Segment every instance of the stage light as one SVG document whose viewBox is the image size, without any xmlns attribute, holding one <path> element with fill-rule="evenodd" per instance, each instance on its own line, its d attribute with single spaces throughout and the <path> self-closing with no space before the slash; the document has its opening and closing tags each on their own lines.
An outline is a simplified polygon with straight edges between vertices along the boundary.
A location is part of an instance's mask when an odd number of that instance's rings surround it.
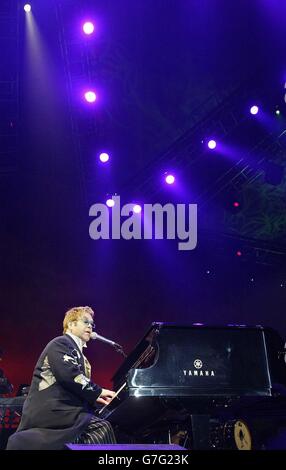
<svg viewBox="0 0 286 470">
<path fill-rule="evenodd" d="M 215 140 L 209 140 L 207 146 L 208 144 L 209 149 L 213 150 L 214 149 L 215 149 L 217 144 Z"/>
<path fill-rule="evenodd" d="M 99 157 L 100 161 L 103 163 L 104 163 L 108 162 L 110 157 L 109 156 L 107 153 L 104 152 L 100 154 Z"/>
<path fill-rule="evenodd" d="M 115 201 L 114 200 L 109 198 L 108 200 L 107 198 L 106 205 L 109 207 L 113 207 L 115 205 Z"/>
<path fill-rule="evenodd" d="M 276 109 L 275 114 L 278 116 L 280 116 L 281 113 L 279 109 Z"/>
<path fill-rule="evenodd" d="M 242 252 L 238 250 L 236 253 L 236 256 L 241 257 L 242 256 Z"/>
<path fill-rule="evenodd" d="M 170 185 L 174 183 L 175 182 L 175 178 L 172 174 L 168 174 L 165 178 L 166 183 Z"/>
<path fill-rule="evenodd" d="M 83 32 L 87 35 L 89 35 L 93 33 L 95 28 L 93 23 L 91 22 L 85 22 L 83 25 Z"/>
<path fill-rule="evenodd" d="M 24 10 L 26 13 L 31 12 L 31 8 L 32 9 L 30 4 L 25 4 L 24 6 Z"/>
<path fill-rule="evenodd" d="M 134 204 L 133 211 L 133 212 L 138 214 L 140 213 L 142 209 L 140 205 L 136 204 L 135 206 Z"/>
<path fill-rule="evenodd" d="M 233 207 L 237 208 L 240 207 L 240 203 L 238 201 L 234 201 L 233 203 Z"/>
<path fill-rule="evenodd" d="M 252 115 L 256 115 L 258 113 L 259 109 L 257 105 L 255 105 L 250 108 L 250 112 Z"/>
<path fill-rule="evenodd" d="M 90 103 L 94 103 L 96 100 L 96 95 L 94 91 L 87 91 L 84 95 L 87 102 Z"/>
</svg>

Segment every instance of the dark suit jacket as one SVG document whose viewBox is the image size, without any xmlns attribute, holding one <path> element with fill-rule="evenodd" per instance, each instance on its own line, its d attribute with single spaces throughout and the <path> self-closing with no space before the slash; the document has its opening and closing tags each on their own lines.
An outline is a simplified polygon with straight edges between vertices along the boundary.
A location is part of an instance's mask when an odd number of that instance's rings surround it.
<svg viewBox="0 0 286 470">
<path fill-rule="evenodd" d="M 11 436 L 8 442 L 7 449 L 63 449 L 65 443 L 73 441 L 87 426 L 93 414 L 93 406 L 101 393 L 102 389 L 88 378 L 85 371 L 84 357 L 76 344 L 70 336 L 66 335 L 53 339 L 46 347 L 42 353 L 36 365 L 29 393 L 25 401 L 21 421 L 16 433 Z"/>
</svg>

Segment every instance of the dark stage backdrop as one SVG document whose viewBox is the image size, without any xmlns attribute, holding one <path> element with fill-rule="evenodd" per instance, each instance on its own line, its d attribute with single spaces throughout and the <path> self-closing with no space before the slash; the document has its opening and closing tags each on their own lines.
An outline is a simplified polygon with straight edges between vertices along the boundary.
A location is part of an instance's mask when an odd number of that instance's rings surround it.
<svg viewBox="0 0 286 470">
<path fill-rule="evenodd" d="M 94 245 L 86 252 L 71 250 L 67 258 L 63 255 L 54 260 L 49 252 L 49 261 L 53 267 L 52 271 L 41 270 L 39 266 L 28 266 L 25 273 L 14 271 L 5 279 L 5 291 L 2 297 L 4 305 L 1 333 L 1 345 L 5 351 L 3 366 L 15 387 L 20 383 L 29 383 L 34 364 L 43 347 L 51 338 L 60 334 L 63 314 L 68 307 L 75 305 L 91 305 L 96 311 L 95 320 L 98 332 L 121 344 L 128 354 L 153 321 L 162 321 L 182 323 L 231 324 L 257 324 L 275 327 L 282 335 L 286 335 L 284 308 L 286 298 L 285 289 L 281 287 L 281 272 L 272 267 L 257 267 L 223 255 L 206 257 L 207 247 L 198 248 L 197 253 L 178 253 L 174 243 L 149 241 L 125 242 L 100 241 L 95 254 Z M 121 362 L 121 356 L 108 346 L 93 340 L 88 349 L 88 356 L 93 366 L 94 380 L 109 387 L 111 377 Z M 43 252 L 39 258 L 40 263 L 49 263 Z M 83 237 L 86 245 L 93 244 Z"/>
</svg>

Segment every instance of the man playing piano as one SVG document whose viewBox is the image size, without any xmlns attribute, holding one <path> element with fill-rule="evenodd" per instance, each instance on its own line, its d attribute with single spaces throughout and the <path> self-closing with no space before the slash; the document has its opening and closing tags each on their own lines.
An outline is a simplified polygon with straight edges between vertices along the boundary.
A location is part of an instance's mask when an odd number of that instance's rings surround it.
<svg viewBox="0 0 286 470">
<path fill-rule="evenodd" d="M 63 323 L 63 336 L 57 337 L 50 341 L 41 354 L 35 368 L 29 394 L 24 404 L 22 417 L 18 429 L 8 440 L 7 450 L 38 449 L 64 449 L 66 443 L 115 443 L 115 436 L 110 423 L 94 416 L 94 408 L 97 403 L 105 405 L 109 403 L 116 394 L 112 391 L 102 388 L 90 380 L 91 366 L 82 352 L 90 338 L 93 326 L 94 311 L 89 307 L 74 307 L 66 312 Z"/>
</svg>

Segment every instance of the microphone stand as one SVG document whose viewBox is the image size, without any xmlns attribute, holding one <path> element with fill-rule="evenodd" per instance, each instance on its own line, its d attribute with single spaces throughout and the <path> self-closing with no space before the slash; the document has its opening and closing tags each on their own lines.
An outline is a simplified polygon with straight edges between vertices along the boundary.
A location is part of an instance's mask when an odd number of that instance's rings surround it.
<svg viewBox="0 0 286 470">
<path fill-rule="evenodd" d="M 124 351 L 122 346 L 116 343 L 113 344 L 115 345 L 113 345 L 116 351 L 122 355 L 123 355 L 125 359 L 127 356 L 125 352 Z"/>
</svg>

